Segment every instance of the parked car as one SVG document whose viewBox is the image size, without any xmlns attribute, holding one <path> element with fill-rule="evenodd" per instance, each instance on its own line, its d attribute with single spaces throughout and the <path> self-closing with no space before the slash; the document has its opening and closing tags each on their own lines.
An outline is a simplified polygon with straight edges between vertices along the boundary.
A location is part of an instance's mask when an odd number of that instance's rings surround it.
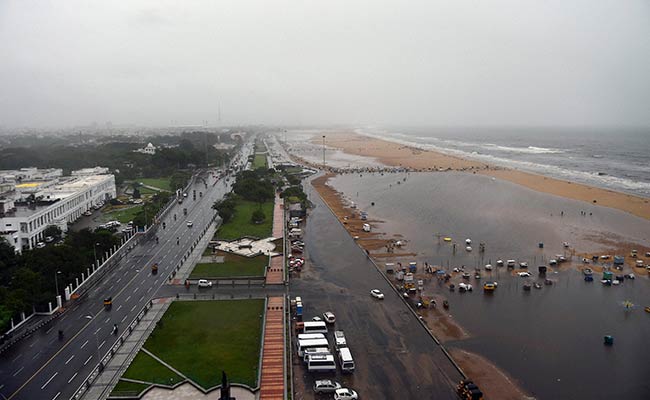
<svg viewBox="0 0 650 400">
<path fill-rule="evenodd" d="M 327 379 L 325 380 L 316 380 L 314 384 L 313 389 L 315 393 L 330 393 L 334 392 L 339 389 L 341 389 L 341 385 L 339 383 L 332 380 Z"/>
<path fill-rule="evenodd" d="M 334 399 L 337 400 L 357 400 L 358 398 L 356 391 L 346 388 L 342 388 L 334 391 Z"/>
<path fill-rule="evenodd" d="M 198 287 L 212 287 L 212 282 L 205 279 L 199 279 L 198 283 Z"/>
<path fill-rule="evenodd" d="M 344 332 L 339 330 L 334 332 L 335 345 L 337 349 L 339 349 L 347 346 L 346 338 L 345 337 Z"/>
<path fill-rule="evenodd" d="M 370 291 L 371 296 L 378 299 L 384 299 L 384 295 L 381 291 L 377 289 L 374 289 Z"/>
<path fill-rule="evenodd" d="M 193 222 L 191 221 L 187 221 L 187 227 L 191 227 L 193 226 Z"/>
<path fill-rule="evenodd" d="M 46 244 L 43 242 L 39 242 L 36 244 L 36 248 L 40 248 L 38 249 L 46 247 Z"/>
<path fill-rule="evenodd" d="M 336 319 L 334 314 L 330 311 L 326 311 L 328 312 L 323 313 L 323 318 L 326 323 L 331 324 L 335 323 Z"/>
</svg>

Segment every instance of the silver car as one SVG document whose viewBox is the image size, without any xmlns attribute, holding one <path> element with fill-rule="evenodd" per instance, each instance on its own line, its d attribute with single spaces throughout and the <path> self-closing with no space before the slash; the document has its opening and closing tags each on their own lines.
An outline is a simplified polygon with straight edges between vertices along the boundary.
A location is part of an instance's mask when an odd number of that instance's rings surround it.
<svg viewBox="0 0 650 400">
<path fill-rule="evenodd" d="M 341 389 L 341 385 L 337 382 L 330 380 L 317 380 L 314 384 L 313 389 L 315 393 L 332 393 L 339 389 Z"/>
</svg>

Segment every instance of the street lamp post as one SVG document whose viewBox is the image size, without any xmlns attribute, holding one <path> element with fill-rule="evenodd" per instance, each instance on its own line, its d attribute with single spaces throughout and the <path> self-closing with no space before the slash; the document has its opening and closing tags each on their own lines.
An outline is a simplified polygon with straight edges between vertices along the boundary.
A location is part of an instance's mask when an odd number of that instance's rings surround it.
<svg viewBox="0 0 650 400">
<path fill-rule="evenodd" d="M 100 245 L 99 243 L 95 243 L 93 246 L 94 257 L 95 261 L 95 267 L 97 267 L 97 262 L 96 247 Z"/>
<path fill-rule="evenodd" d="M 58 286 L 58 274 L 61 274 L 61 271 L 56 271 L 54 275 L 55 275 L 55 280 L 56 296 L 60 295 L 59 289 Z"/>
<path fill-rule="evenodd" d="M 323 169 L 325 169 L 325 135 L 322 136 L 323 141 L 323 145 L 322 149 L 323 153 Z"/>
<path fill-rule="evenodd" d="M 97 330 L 94 334 L 96 343 L 96 345 L 97 360 L 99 366 L 100 364 L 100 369 L 102 368 L 101 365 L 101 360 L 99 350 L 99 345 L 97 335 Z M 85 318 L 90 320 L 92 323 L 92 321 L 94 317 L 91 315 L 86 315 Z"/>
</svg>

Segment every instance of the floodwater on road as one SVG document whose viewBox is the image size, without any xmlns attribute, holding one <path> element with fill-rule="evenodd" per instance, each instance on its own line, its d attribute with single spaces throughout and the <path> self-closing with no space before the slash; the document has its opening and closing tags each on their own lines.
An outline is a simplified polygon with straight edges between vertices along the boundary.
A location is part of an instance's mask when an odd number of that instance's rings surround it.
<svg viewBox="0 0 650 400">
<path fill-rule="evenodd" d="M 504 267 L 494 267 L 493 272 L 482 270 L 482 280 L 470 279 L 475 288 L 473 293 L 452 292 L 432 279 L 425 287 L 426 295 L 446 296 L 451 306 L 449 311 L 470 335 L 469 339 L 445 343 L 449 347 L 457 347 L 483 355 L 520 382 L 526 390 L 539 399 L 573 398 L 578 399 L 650 399 L 650 381 L 647 376 L 650 359 L 650 316 L 642 307 L 650 305 L 650 282 L 645 275 L 633 280 L 626 279 L 620 286 L 604 286 L 599 281 L 602 274 L 594 273 L 595 282 L 585 282 L 582 273 L 574 268 L 563 268 L 547 275 L 555 284 L 526 292 L 521 288 L 525 279 L 515 276 Z M 444 173 L 376 174 L 347 174 L 333 178 L 330 183 L 369 214 L 369 218 L 384 221 L 376 224 L 376 231 L 403 235 L 408 244 L 404 250 L 418 255 L 402 261 L 418 261 L 421 270 L 423 261 L 449 269 L 466 265 L 471 271 L 499 259 L 514 259 L 528 262 L 531 275 L 530 282 L 541 282 L 536 269 L 558 254 L 572 255 L 562 244 L 566 240 L 580 252 L 591 252 L 606 248 L 602 240 L 635 244 L 644 254 L 650 243 L 650 222 L 619 211 L 537 192 L 485 176 L 463 173 L 448 172 Z M 492 294 L 483 294 L 481 281 L 487 280 L 498 280 L 498 289 Z M 603 346 L 603 335 L 614 335 L 614 346 Z M 472 252 L 465 251 L 465 238 L 472 238 Z M 455 253 L 451 244 L 443 241 L 445 236 L 458 243 Z M 484 254 L 478 251 L 479 241 L 487 245 Z M 634 304 L 632 308 L 624 307 L 626 300 Z"/>
</svg>

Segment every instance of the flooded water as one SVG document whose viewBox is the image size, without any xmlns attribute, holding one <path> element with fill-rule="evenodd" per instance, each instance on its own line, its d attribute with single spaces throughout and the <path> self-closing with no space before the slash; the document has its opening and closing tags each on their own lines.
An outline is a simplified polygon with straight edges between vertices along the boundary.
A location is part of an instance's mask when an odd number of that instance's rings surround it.
<svg viewBox="0 0 650 400">
<path fill-rule="evenodd" d="M 449 299 L 453 316 L 471 335 L 470 339 L 446 344 L 481 354 L 494 362 L 522 384 L 525 389 L 539 399 L 613 399 L 650 399 L 650 379 L 646 376 L 650 362 L 650 314 L 644 312 L 643 307 L 650 304 L 650 281 L 644 276 L 610 288 L 599 283 L 600 274 L 595 274 L 595 282 L 585 282 L 581 272 L 571 268 L 548 274 L 556 284 L 527 292 L 522 291 L 523 278 L 513 276 L 504 268 L 495 267 L 491 273 L 483 270 L 483 280 L 496 280 L 499 284 L 494 294 L 488 296 L 481 291 L 479 281 L 471 280 L 477 290 L 471 293 L 450 292 L 444 287 L 433 283 L 425 288 L 425 294 L 443 294 Z M 619 211 L 536 192 L 510 183 L 478 175 L 460 173 L 408 174 L 350 174 L 337 177 L 331 181 L 334 187 L 343 192 L 373 219 L 385 221 L 378 224 L 377 231 L 403 234 L 408 243 L 404 250 L 417 253 L 411 260 L 441 265 L 447 269 L 463 265 L 473 268 L 502 258 L 528 262 L 532 281 L 541 281 L 537 276 L 537 265 L 543 265 L 557 254 L 571 255 L 561 244 L 566 241 L 577 247 L 577 251 L 605 250 L 599 238 L 639 244 L 639 251 L 650 244 L 650 222 Z M 615 345 L 603 346 L 603 335 L 614 335 Z M 450 244 L 438 239 L 449 236 L 458 244 L 455 252 Z M 465 238 L 472 238 L 472 252 L 465 251 Z M 483 255 L 477 251 L 479 242 L 485 242 L 486 250 Z M 635 308 L 627 309 L 622 305 L 627 299 L 635 304 Z M 543 250 L 538 247 L 539 241 L 544 243 Z"/>
</svg>

